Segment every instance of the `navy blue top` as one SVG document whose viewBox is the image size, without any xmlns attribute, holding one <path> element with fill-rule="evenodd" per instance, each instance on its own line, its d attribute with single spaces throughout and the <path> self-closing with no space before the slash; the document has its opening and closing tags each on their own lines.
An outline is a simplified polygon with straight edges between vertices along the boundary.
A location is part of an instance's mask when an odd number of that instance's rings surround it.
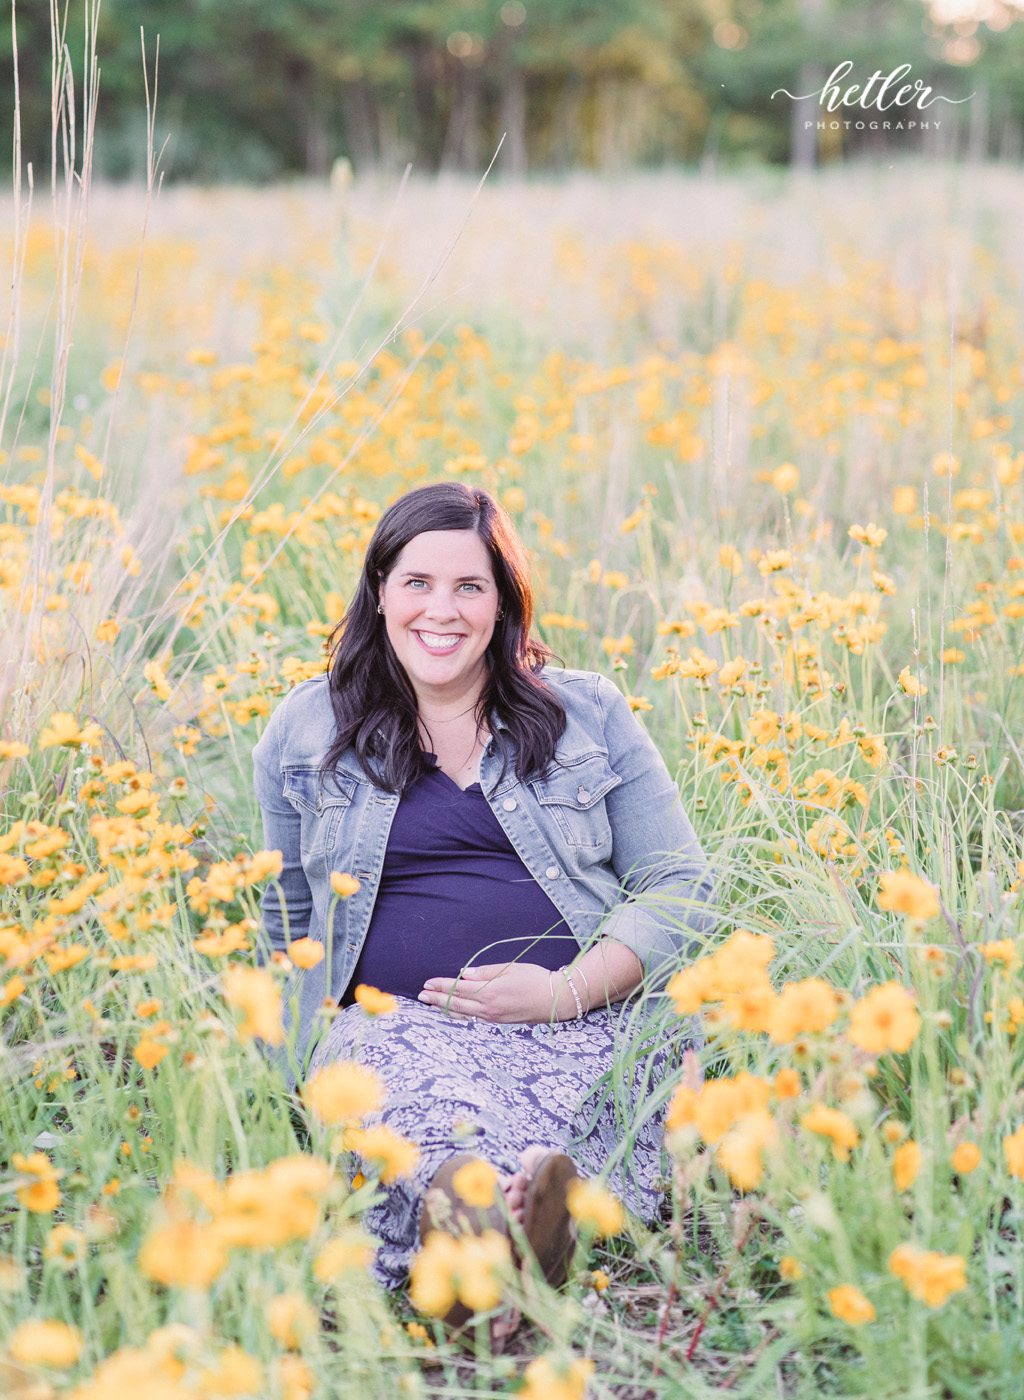
<svg viewBox="0 0 1024 1400">
<path fill-rule="evenodd" d="M 519 857 L 476 782 L 463 789 L 437 766 L 434 754 L 425 755 L 435 766 L 422 773 L 406 790 L 396 808 L 389 835 L 379 887 L 367 935 L 342 1005 L 352 1004 L 354 988 L 361 983 L 415 999 L 429 977 L 456 977 L 464 966 L 517 960 L 555 970 L 576 958 L 580 947 L 558 910 Z"/>
</svg>

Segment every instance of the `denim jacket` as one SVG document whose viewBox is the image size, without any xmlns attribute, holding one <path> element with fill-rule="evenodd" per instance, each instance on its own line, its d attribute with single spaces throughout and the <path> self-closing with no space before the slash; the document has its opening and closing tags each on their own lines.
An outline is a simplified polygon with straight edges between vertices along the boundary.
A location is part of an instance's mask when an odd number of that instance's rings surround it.
<svg viewBox="0 0 1024 1400">
<path fill-rule="evenodd" d="M 519 781 L 512 762 L 501 778 L 502 758 L 489 740 L 480 762 L 480 787 L 518 855 L 558 908 L 582 949 L 600 935 L 618 940 L 634 950 L 644 967 L 644 986 L 656 991 L 697 947 L 692 935 L 706 936 L 713 923 L 711 871 L 663 759 L 616 685 L 598 673 L 545 667 L 540 675 L 562 701 L 568 722 L 547 777 Z M 285 950 L 289 941 L 307 936 L 326 944 L 326 957 L 314 968 L 300 974 L 297 1052 L 301 1060 L 317 1029 L 318 1013 L 325 997 L 341 998 L 351 978 L 370 924 L 391 824 L 400 798 L 371 782 L 351 747 L 342 755 L 334 779 L 320 786 L 317 770 L 336 729 L 326 673 L 299 683 L 275 709 L 253 751 L 255 792 L 262 811 L 265 849 L 282 851 L 282 875 L 263 890 L 261 932 L 272 948 Z M 336 899 L 329 883 L 334 870 L 356 876 L 361 887 L 349 898 Z M 503 723 L 492 713 L 491 733 Z"/>
</svg>

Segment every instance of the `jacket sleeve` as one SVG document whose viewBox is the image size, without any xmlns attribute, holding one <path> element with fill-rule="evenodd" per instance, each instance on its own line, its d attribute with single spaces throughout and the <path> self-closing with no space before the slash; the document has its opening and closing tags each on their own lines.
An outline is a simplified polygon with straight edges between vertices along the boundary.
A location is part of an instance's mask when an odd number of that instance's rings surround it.
<svg viewBox="0 0 1024 1400">
<path fill-rule="evenodd" d="M 282 871 L 277 881 L 269 881 L 263 889 L 261 932 L 273 949 L 285 950 L 289 942 L 304 937 L 308 932 L 313 910 L 312 893 L 301 861 L 300 844 L 301 818 L 284 796 L 280 743 L 281 706 L 272 714 L 252 753 L 254 790 L 261 809 L 265 850 L 280 850 L 282 857 Z"/>
<path fill-rule="evenodd" d="M 659 990 L 684 962 L 698 955 L 715 925 L 713 873 L 681 802 L 679 792 L 655 744 L 631 710 L 625 697 L 607 677 L 599 676 L 598 694 L 604 714 L 609 763 L 622 780 L 605 798 L 613 838 L 612 867 L 627 892 L 623 900 L 613 907 L 602 924 L 599 932 L 630 947 L 644 965 L 645 985 Z"/>
</svg>

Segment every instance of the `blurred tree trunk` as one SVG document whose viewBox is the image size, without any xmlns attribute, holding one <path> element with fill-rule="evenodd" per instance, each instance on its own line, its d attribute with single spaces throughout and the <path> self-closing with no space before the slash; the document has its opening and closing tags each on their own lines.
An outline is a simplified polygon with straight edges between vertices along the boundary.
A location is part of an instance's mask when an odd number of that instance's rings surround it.
<svg viewBox="0 0 1024 1400">
<path fill-rule="evenodd" d="M 556 169 L 568 169 L 580 155 L 579 145 L 581 130 L 581 117 L 586 88 L 580 75 L 571 72 L 566 78 L 555 104 L 551 119 L 550 138 L 551 164 Z"/>
<path fill-rule="evenodd" d="M 456 74 L 453 103 L 442 151 L 440 167 L 443 171 L 475 171 L 479 169 L 479 139 L 480 73 L 478 68 L 459 63 Z"/>
<path fill-rule="evenodd" d="M 816 163 L 819 135 L 816 123 L 826 115 L 817 97 L 807 97 L 802 100 L 793 102 L 791 117 L 790 167 L 806 169 L 813 167 Z M 805 61 L 801 66 L 796 90 L 801 94 L 819 91 L 826 80 L 827 75 L 820 64 Z"/>
<path fill-rule="evenodd" d="M 1019 164 L 1024 146 L 1021 123 L 1007 114 L 1002 123 L 999 150 L 999 157 L 1001 161 L 1012 164 Z"/>
<path fill-rule="evenodd" d="M 805 169 L 815 166 L 818 150 L 817 122 L 827 115 L 817 96 L 803 97 L 804 94 L 819 93 L 827 77 L 824 66 L 815 60 L 805 60 L 801 65 L 796 91 L 803 99 L 792 104 L 790 135 L 790 164 L 792 168 Z M 800 0 L 799 9 L 806 36 L 813 43 L 822 32 L 826 0 Z"/>
<path fill-rule="evenodd" d="M 499 121 L 500 131 L 506 133 L 501 155 L 501 167 L 508 175 L 521 176 L 527 171 L 526 119 L 526 95 L 525 74 L 520 66 L 512 66 L 506 73 L 502 88 Z"/>
<path fill-rule="evenodd" d="M 307 117 L 306 132 L 305 168 L 308 174 L 319 177 L 326 177 L 330 167 L 330 137 L 327 104 L 322 92 L 313 91 Z"/>
<path fill-rule="evenodd" d="M 430 46 L 429 40 L 420 36 L 411 47 L 410 62 L 412 73 L 412 140 L 415 162 L 423 170 L 435 168 L 438 145 L 438 115 L 437 92 L 443 80 L 444 65 L 439 53 Z"/>
<path fill-rule="evenodd" d="M 373 98 L 364 79 L 354 82 L 343 83 L 341 87 L 341 109 L 349 152 L 356 170 L 361 171 L 375 168 L 379 161 L 379 155 Z"/>
<path fill-rule="evenodd" d="M 967 143 L 967 160 L 973 164 L 982 162 L 987 158 L 989 142 L 989 106 L 987 85 L 981 83 L 971 104 Z"/>
</svg>

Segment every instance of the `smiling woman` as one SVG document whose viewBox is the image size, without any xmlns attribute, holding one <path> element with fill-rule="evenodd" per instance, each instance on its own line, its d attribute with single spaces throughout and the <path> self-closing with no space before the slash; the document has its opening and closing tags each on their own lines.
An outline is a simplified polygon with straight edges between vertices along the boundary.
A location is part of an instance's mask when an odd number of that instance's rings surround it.
<svg viewBox="0 0 1024 1400">
<path fill-rule="evenodd" d="M 444 482 L 408 493 L 384 512 L 369 546 L 356 596 L 338 629 L 329 673 L 299 684 L 275 711 L 254 751 L 255 787 L 263 812 L 265 845 L 282 851 L 282 879 L 263 896 L 263 934 L 280 949 L 302 935 L 328 944 L 324 960 L 300 974 L 298 1040 L 305 1055 L 326 995 L 342 1007 L 312 1050 L 311 1076 L 338 1060 L 361 1059 L 388 1086 L 381 1121 L 416 1144 L 419 1164 L 365 1218 L 380 1240 L 374 1272 L 390 1288 L 402 1282 L 421 1234 L 438 1225 L 437 1196 L 451 1195 L 455 1166 L 487 1163 L 504 1182 L 504 1202 L 485 1217 L 492 1227 L 517 1217 L 549 1280 L 563 1279 L 571 1240 L 567 1191 L 578 1170 L 597 1175 L 616 1159 L 612 1180 L 629 1207 L 649 1220 L 657 1212 L 662 1162 L 660 1119 L 643 1101 L 691 1032 L 635 1034 L 622 1003 L 641 990 L 659 990 L 711 924 L 709 868 L 663 761 L 621 692 L 605 676 L 551 667 L 549 650 L 530 635 L 534 607 L 524 550 L 507 516 L 485 491 Z M 353 997 L 361 981 L 396 995 L 397 1011 L 371 1019 Z M 360 887 L 339 905 L 331 901 L 331 876 L 340 870 L 356 877 Z M 626 1045 L 627 1069 L 612 1095 L 595 1094 Z M 625 1114 L 632 1124 L 629 1170 L 616 1155 Z"/>
</svg>

